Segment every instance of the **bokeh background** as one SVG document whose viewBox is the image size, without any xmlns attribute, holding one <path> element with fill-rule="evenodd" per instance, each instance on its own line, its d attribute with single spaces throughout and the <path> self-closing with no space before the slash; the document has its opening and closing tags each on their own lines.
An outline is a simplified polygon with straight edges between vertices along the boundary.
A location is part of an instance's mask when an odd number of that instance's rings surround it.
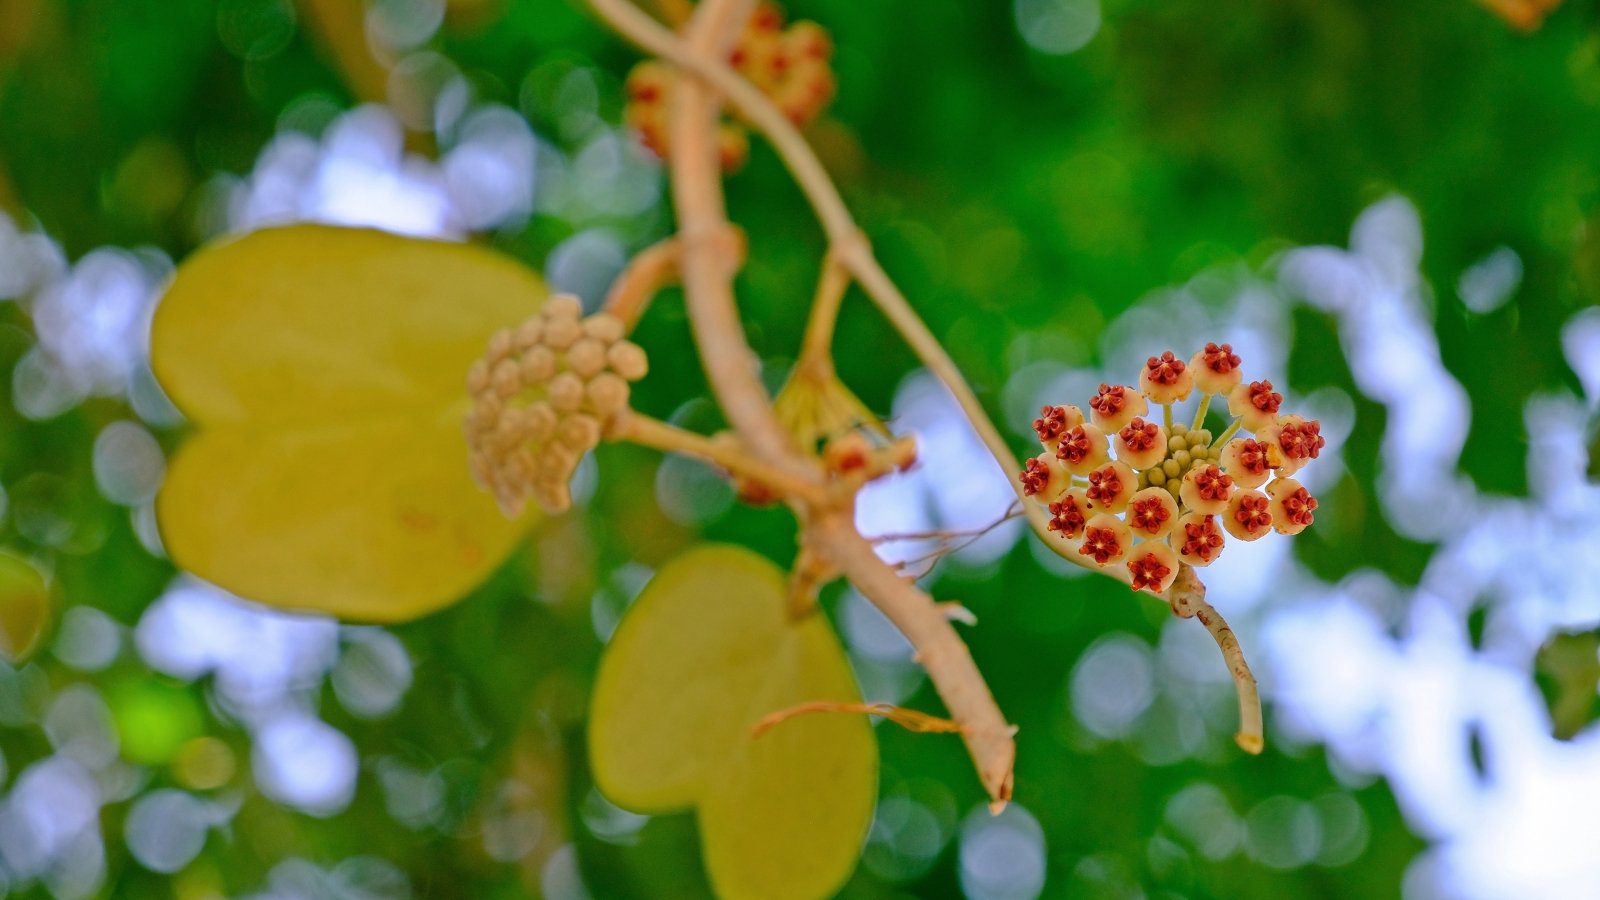
<svg viewBox="0 0 1600 900">
<path fill-rule="evenodd" d="M 833 31 L 840 96 L 810 134 L 885 261 L 1022 450 L 1041 402 L 1083 402 L 1101 378 L 1125 382 L 1146 354 L 1231 339 L 1253 377 L 1269 377 L 1323 425 L 1331 446 L 1304 478 L 1323 503 L 1306 535 L 1231 547 L 1206 578 L 1253 659 L 1267 701 L 1268 751 L 1251 759 L 1233 747 L 1234 697 L 1210 637 L 1110 581 L 1068 570 L 1011 522 L 938 565 L 926 582 L 980 617 L 967 635 L 1004 711 L 1021 726 L 1015 805 L 991 819 L 959 741 L 880 726 L 883 799 L 848 897 L 1580 897 L 1600 896 L 1600 738 L 1596 710 L 1600 492 L 1585 474 L 1600 386 L 1600 18 L 1591 2 L 1570 0 L 1530 32 L 1467 0 L 1006 0 L 796 0 L 787 10 Z M 356 627 L 257 607 L 176 572 L 163 555 L 150 504 L 184 426 L 145 365 L 149 313 L 174 262 L 211 237 L 294 220 L 319 220 L 480 241 L 521 258 L 593 305 L 631 252 L 669 231 L 662 170 L 620 126 L 623 78 L 636 57 L 572 2 L 541 0 L 0 0 L 0 393 L 0 543 L 50 572 L 58 602 L 41 650 L 21 668 L 0 668 L 0 893 L 67 898 L 687 897 L 706 893 L 692 821 L 625 813 L 593 790 L 582 741 L 585 701 L 602 644 L 652 569 L 701 537 L 740 541 L 785 562 L 794 548 L 788 514 L 740 507 L 714 472 L 689 460 L 605 447 L 579 471 L 579 510 L 545 525 L 493 580 L 458 606 L 401 628 Z M 839 370 L 869 405 L 924 440 L 921 467 L 871 490 L 860 513 L 867 534 L 982 524 L 1004 511 L 1011 495 L 941 391 L 854 292 L 840 324 Z M 752 338 L 775 385 L 793 357 L 822 246 L 805 204 L 770 151 L 758 144 L 728 198 L 752 248 L 740 287 Z M 640 328 L 654 368 L 635 395 L 641 408 L 696 429 L 718 428 L 675 291 L 667 293 Z M 871 699 L 940 709 L 902 640 L 859 596 L 836 586 L 825 598 Z"/>
</svg>

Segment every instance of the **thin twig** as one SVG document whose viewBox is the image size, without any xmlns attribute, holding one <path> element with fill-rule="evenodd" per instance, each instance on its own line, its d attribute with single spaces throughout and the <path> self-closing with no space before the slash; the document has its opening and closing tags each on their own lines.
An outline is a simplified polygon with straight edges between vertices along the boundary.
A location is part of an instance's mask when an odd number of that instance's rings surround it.
<svg viewBox="0 0 1600 900">
<path fill-rule="evenodd" d="M 826 377 L 834 374 L 831 348 L 837 317 L 850 282 L 850 274 L 832 254 L 824 256 L 822 267 L 796 366 L 796 371 L 819 377 Z"/>
<path fill-rule="evenodd" d="M 949 540 L 983 535 L 1005 523 L 1022 515 L 1021 504 L 1013 503 L 1006 513 L 989 523 L 978 528 L 961 531 L 956 531 L 936 529 L 924 531 L 893 533 L 868 537 L 874 543 L 886 543 L 933 539 L 938 540 Z"/>
<path fill-rule="evenodd" d="M 868 703 L 850 703 L 830 701 L 809 701 L 765 715 L 752 729 L 752 738 L 758 738 L 777 725 L 801 715 L 827 712 L 858 714 L 882 717 L 910 731 L 922 733 L 958 733 L 962 731 L 961 725 L 953 721 L 884 702 Z"/>
<path fill-rule="evenodd" d="M 978 541 L 984 535 L 978 533 L 957 544 L 940 546 L 935 549 L 916 558 L 901 561 L 894 564 L 895 568 L 910 577 L 919 580 L 929 575 L 943 558 L 960 552 Z M 912 566 L 923 566 L 920 571 L 912 572 Z"/>
<path fill-rule="evenodd" d="M 714 464 L 733 474 L 760 482 L 781 495 L 799 499 L 811 504 L 826 503 L 828 498 L 825 489 L 815 482 L 796 477 L 788 471 L 771 465 L 729 446 L 646 415 L 629 411 L 617 420 L 608 433 L 608 438 L 633 442 L 662 451 L 692 456 Z"/>
<path fill-rule="evenodd" d="M 945 557 L 958 553 L 975 543 L 995 528 L 1007 521 L 1022 514 L 1019 508 L 1015 507 L 1004 516 L 981 529 L 964 532 L 949 532 L 950 537 L 940 539 L 934 549 L 920 556 L 894 563 L 896 568 L 904 573 L 909 571 L 912 567 L 927 563 L 926 567 L 910 576 L 919 580 L 931 573 L 939 561 Z M 959 539 L 959 544 L 950 542 Z"/>
</svg>

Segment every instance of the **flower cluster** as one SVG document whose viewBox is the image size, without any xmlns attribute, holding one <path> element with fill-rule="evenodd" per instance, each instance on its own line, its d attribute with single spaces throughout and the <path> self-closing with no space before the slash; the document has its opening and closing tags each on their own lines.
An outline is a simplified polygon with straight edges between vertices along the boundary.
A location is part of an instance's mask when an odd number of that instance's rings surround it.
<svg viewBox="0 0 1600 900">
<path fill-rule="evenodd" d="M 518 516 L 530 498 L 548 513 L 564 512 L 571 504 L 568 482 L 583 455 L 597 445 L 607 428 L 628 408 L 630 384 L 647 374 L 647 358 L 642 348 L 624 338 L 625 326 L 619 318 L 603 312 L 583 318 L 581 302 L 570 294 L 558 294 L 548 299 L 540 312 L 512 329 L 501 329 L 491 337 L 485 356 L 474 362 L 468 374 L 468 388 L 473 404 L 464 424 L 475 481 L 492 493 L 507 516 Z"/>
<path fill-rule="evenodd" d="M 1208 566 L 1223 550 L 1226 536 L 1253 542 L 1271 530 L 1294 535 L 1312 523 L 1317 502 L 1293 476 L 1325 446 L 1318 422 L 1282 412 L 1282 398 L 1269 381 L 1245 382 L 1231 345 L 1210 343 L 1186 362 L 1169 351 L 1147 359 L 1137 386 L 1101 384 L 1087 415 L 1077 406 L 1046 406 L 1033 426 L 1046 452 L 1028 461 L 1019 479 L 1026 494 L 1050 510 L 1049 529 L 1100 566 L 1126 564 L 1132 588 L 1160 594 L 1169 588 L 1181 564 Z M 1203 427 L 1213 394 L 1225 398 L 1233 420 L 1218 437 Z M 1193 426 L 1171 423 L 1171 404 L 1187 399 L 1196 389 L 1203 395 Z M 1152 405 L 1162 406 L 1161 424 L 1150 419 Z"/>
<path fill-rule="evenodd" d="M 798 21 L 785 27 L 783 11 L 775 5 L 763 3 L 755 12 L 727 62 L 771 99 L 794 124 L 802 127 L 815 119 L 834 97 L 835 80 L 831 65 L 832 43 L 827 31 L 812 21 Z M 661 159 L 668 158 L 667 125 L 670 93 L 677 74 L 667 65 L 657 61 L 645 61 L 634 67 L 627 80 L 628 102 L 624 118 L 638 133 L 643 143 Z M 747 129 L 738 122 L 724 121 L 719 128 L 719 149 L 723 171 L 732 172 L 742 167 L 748 153 Z"/>
</svg>

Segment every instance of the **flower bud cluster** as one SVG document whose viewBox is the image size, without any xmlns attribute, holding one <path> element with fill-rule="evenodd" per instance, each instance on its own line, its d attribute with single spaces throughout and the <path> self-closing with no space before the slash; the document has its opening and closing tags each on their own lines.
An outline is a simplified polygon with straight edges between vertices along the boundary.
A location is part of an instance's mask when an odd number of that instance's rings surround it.
<svg viewBox="0 0 1600 900">
<path fill-rule="evenodd" d="M 805 126 L 815 119 L 833 98 L 836 85 L 830 62 L 833 48 L 828 32 L 812 21 L 798 21 L 785 27 L 782 9 L 766 2 L 757 9 L 728 59 L 730 65 L 770 98 L 796 126 Z M 655 60 L 637 64 L 627 79 L 626 122 L 636 130 L 645 146 L 663 160 L 669 157 L 667 137 L 669 98 L 678 74 L 666 64 Z M 742 167 L 748 154 L 748 134 L 741 123 L 725 120 L 718 127 L 719 153 L 723 170 L 730 173 Z"/>
<path fill-rule="evenodd" d="M 466 377 L 472 405 L 464 423 L 472 474 L 479 485 L 493 494 L 502 511 L 509 516 L 519 515 L 530 498 L 549 514 L 564 511 L 572 505 L 568 483 L 582 456 L 594 447 L 629 405 L 630 383 L 643 378 L 648 368 L 644 350 L 624 337 L 626 329 L 621 319 L 604 312 L 582 317 L 581 301 L 568 293 L 552 296 L 538 313 L 514 328 L 498 330 L 490 339 L 485 356 L 474 362 Z"/>
<path fill-rule="evenodd" d="M 1098 565 L 1126 564 L 1132 588 L 1160 594 L 1169 588 L 1181 564 L 1206 567 L 1223 551 L 1227 537 L 1252 542 L 1271 530 L 1294 535 L 1312 523 L 1317 502 L 1293 476 L 1325 446 L 1318 422 L 1282 412 L 1282 399 L 1269 381 L 1246 382 L 1230 345 L 1212 343 L 1186 361 L 1169 351 L 1147 359 L 1137 386 L 1102 384 L 1085 411 L 1077 406 L 1046 406 L 1032 425 L 1045 452 L 1029 460 L 1019 478 L 1025 494 L 1050 511 L 1049 529 Z M 1170 404 L 1185 400 L 1198 389 L 1208 406 L 1212 394 L 1226 399 L 1233 421 L 1219 438 L 1200 426 L 1204 410 L 1194 426 L 1164 425 L 1149 418 L 1152 404 L 1168 407 L 1161 419 L 1170 423 Z"/>
</svg>

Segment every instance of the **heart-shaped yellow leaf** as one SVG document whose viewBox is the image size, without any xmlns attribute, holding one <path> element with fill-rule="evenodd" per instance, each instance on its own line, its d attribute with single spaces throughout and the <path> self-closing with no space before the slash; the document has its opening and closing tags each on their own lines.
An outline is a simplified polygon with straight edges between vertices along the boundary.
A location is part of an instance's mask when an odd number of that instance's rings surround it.
<svg viewBox="0 0 1600 900">
<path fill-rule="evenodd" d="M 0 551 L 0 659 L 13 666 L 30 655 L 43 635 L 51 613 L 52 595 L 44 576 L 32 563 L 9 552 Z"/>
<path fill-rule="evenodd" d="M 466 373 L 496 329 L 517 323 L 537 308 L 547 292 L 536 274 L 515 261 L 479 247 L 398 236 L 373 230 L 303 225 L 260 231 L 202 249 L 182 263 L 159 305 L 152 326 L 151 364 L 163 386 L 200 432 L 178 450 L 156 508 L 166 547 L 177 564 L 244 597 L 280 606 L 328 612 L 350 620 L 395 621 L 420 616 L 458 599 L 486 577 L 518 543 L 530 519 L 507 520 L 471 479 L 462 423 L 467 407 Z"/>
<path fill-rule="evenodd" d="M 663 566 L 627 613 L 606 650 L 595 685 L 589 728 L 590 754 L 597 785 L 614 803 L 645 814 L 698 811 L 707 870 L 718 894 L 727 898 L 816 898 L 833 894 L 853 870 L 872 814 L 876 793 L 877 754 L 874 736 L 866 717 L 849 715 L 804 716 L 782 723 L 756 739 L 751 730 L 764 715 L 808 701 L 861 702 L 846 655 L 824 617 L 814 615 L 796 623 L 787 616 L 785 576 L 771 562 L 747 550 L 728 545 L 704 545 Z"/>
</svg>

